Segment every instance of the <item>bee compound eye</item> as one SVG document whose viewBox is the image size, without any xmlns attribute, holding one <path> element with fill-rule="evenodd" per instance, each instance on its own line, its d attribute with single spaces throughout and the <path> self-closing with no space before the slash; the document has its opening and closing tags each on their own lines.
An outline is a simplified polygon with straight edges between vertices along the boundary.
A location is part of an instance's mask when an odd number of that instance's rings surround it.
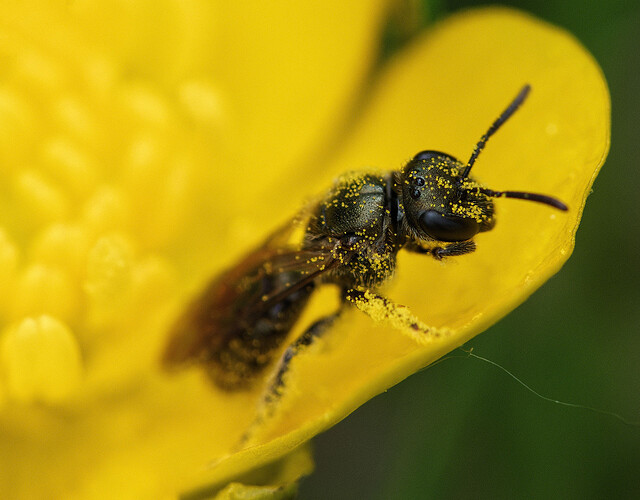
<svg viewBox="0 0 640 500">
<path fill-rule="evenodd" d="M 430 236 L 440 241 L 451 242 L 463 241 L 471 238 L 479 232 L 479 224 L 475 219 L 452 216 L 445 216 L 435 210 L 428 210 L 421 213 L 419 219 L 419 223 L 422 230 Z"/>
</svg>

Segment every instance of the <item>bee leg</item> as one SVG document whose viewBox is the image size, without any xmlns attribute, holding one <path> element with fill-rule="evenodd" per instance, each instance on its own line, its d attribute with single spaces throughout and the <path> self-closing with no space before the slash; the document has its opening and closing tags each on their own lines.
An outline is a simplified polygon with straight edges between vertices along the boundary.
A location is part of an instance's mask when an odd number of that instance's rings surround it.
<svg viewBox="0 0 640 500">
<path fill-rule="evenodd" d="M 315 322 L 287 348 L 280 359 L 274 376 L 263 397 L 256 416 L 249 428 L 242 436 L 237 445 L 237 449 L 242 449 L 250 444 L 255 435 L 255 431 L 266 421 L 273 415 L 277 402 L 282 395 L 285 384 L 285 377 L 288 370 L 292 359 L 310 345 L 318 338 L 328 331 L 328 330 L 339 316 L 343 309 L 342 307 L 337 312 L 321 319 Z"/>
<path fill-rule="evenodd" d="M 425 248 L 413 243 L 408 244 L 403 248 L 408 251 L 421 254 L 429 254 L 437 260 L 441 260 L 446 257 L 452 257 L 474 252 L 476 248 L 475 243 L 471 240 L 465 240 L 467 241 L 454 242 L 446 245 L 433 248 Z"/>
<path fill-rule="evenodd" d="M 340 314 L 341 310 L 315 322 L 288 347 L 283 354 L 280 360 L 275 374 L 264 398 L 265 404 L 271 404 L 279 398 L 282 392 L 284 385 L 284 378 L 289 368 L 291 360 L 310 345 L 318 338 L 328 331 Z"/>
<path fill-rule="evenodd" d="M 408 336 L 418 343 L 424 345 L 431 343 L 441 337 L 449 335 L 449 330 L 428 326 L 412 314 L 408 307 L 394 302 L 369 290 L 350 289 L 346 291 L 345 298 L 363 312 L 372 318 L 374 321 L 386 323 Z"/>
</svg>

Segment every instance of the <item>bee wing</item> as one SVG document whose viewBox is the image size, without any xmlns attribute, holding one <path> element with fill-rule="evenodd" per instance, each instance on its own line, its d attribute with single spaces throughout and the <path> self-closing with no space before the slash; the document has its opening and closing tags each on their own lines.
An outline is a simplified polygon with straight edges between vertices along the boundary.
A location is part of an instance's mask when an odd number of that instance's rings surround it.
<svg viewBox="0 0 640 500">
<path fill-rule="evenodd" d="M 300 250 L 291 246 L 279 247 L 281 243 L 290 237 L 290 224 L 269 237 L 263 245 L 249 254 L 235 266 L 213 279 L 188 307 L 173 328 L 163 359 L 165 366 L 170 367 L 190 362 L 207 362 L 225 349 L 231 339 L 246 336 L 265 315 L 279 303 L 288 299 L 324 274 L 337 266 L 339 261 L 332 256 L 331 249 L 320 246 L 310 249 Z"/>
<path fill-rule="evenodd" d="M 273 267 L 272 273 L 292 275 L 295 279 L 282 284 L 260 298 L 262 302 L 261 307 L 255 308 L 257 312 L 263 311 L 314 281 L 326 273 L 336 268 L 340 261 L 333 256 L 332 252 L 323 249 L 313 250 L 293 251 L 275 256 L 270 262 Z"/>
</svg>

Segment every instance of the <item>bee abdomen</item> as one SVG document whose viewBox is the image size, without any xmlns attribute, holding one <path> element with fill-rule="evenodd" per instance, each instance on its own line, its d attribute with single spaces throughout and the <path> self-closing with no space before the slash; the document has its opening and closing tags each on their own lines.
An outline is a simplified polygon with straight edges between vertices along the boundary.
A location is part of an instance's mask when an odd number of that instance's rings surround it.
<svg viewBox="0 0 640 500">
<path fill-rule="evenodd" d="M 293 293 L 286 298 L 276 303 L 250 324 L 244 324 L 235 334 L 230 336 L 220 349 L 216 350 L 208 361 L 208 374 L 215 384 L 223 389 L 231 391 L 249 388 L 271 362 L 301 314 L 314 288 L 315 284 L 311 283 L 305 287 Z"/>
</svg>

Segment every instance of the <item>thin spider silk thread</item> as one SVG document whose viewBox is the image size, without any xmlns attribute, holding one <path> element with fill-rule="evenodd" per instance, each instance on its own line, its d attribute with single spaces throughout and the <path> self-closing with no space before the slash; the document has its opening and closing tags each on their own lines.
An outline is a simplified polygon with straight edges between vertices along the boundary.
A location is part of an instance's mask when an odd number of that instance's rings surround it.
<svg viewBox="0 0 640 500">
<path fill-rule="evenodd" d="M 503 366 L 493 361 L 473 353 L 473 348 L 466 350 L 461 347 L 459 349 L 466 355 L 448 355 L 440 359 L 419 371 L 424 371 L 437 365 L 446 360 L 457 358 L 474 358 L 496 367 L 508 375 L 527 390 L 536 396 L 545 401 L 564 406 L 579 409 L 587 410 L 595 413 L 612 417 L 629 426 L 636 427 L 640 427 L 640 421 L 636 421 L 628 419 L 617 413 L 601 409 L 579 404 L 557 400 L 543 395 L 536 391 Z"/>
<path fill-rule="evenodd" d="M 545 401 L 568 407 L 587 410 L 596 413 L 612 417 L 629 426 L 640 427 L 640 421 L 635 421 L 628 419 L 617 413 L 580 404 L 572 403 L 559 400 L 545 396 L 536 391 L 520 379 L 507 369 L 496 362 L 475 354 L 472 352 L 473 348 L 467 350 L 460 348 L 468 356 L 464 356 L 474 358 L 489 364 L 501 370 L 530 392 Z"/>
</svg>

